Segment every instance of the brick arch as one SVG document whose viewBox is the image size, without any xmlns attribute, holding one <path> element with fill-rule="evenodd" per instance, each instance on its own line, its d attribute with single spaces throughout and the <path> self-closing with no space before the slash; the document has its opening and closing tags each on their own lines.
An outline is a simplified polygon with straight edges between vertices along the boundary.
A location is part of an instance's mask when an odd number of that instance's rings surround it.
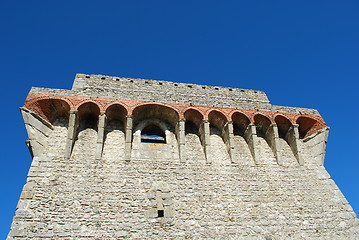
<svg viewBox="0 0 359 240">
<path fill-rule="evenodd" d="M 185 132 L 186 134 L 189 133 L 199 134 L 199 130 L 201 125 L 204 118 L 203 114 L 198 110 L 194 108 L 189 108 L 184 112 L 185 126 Z"/>
<path fill-rule="evenodd" d="M 98 101 L 95 101 L 90 99 L 86 99 L 82 101 L 81 101 L 75 105 L 75 110 L 77 110 L 78 111 L 81 106 L 87 103 L 91 103 L 95 104 L 98 108 L 100 112 L 100 114 L 105 113 L 103 105 Z"/>
<path fill-rule="evenodd" d="M 106 104 L 106 105 L 103 106 L 104 112 L 107 112 L 108 108 L 114 105 L 119 105 L 125 109 L 126 111 L 127 116 L 130 108 L 126 103 L 119 101 L 111 101 L 111 102 Z"/>
<path fill-rule="evenodd" d="M 249 113 L 248 115 L 248 111 L 238 110 L 240 109 L 234 109 L 236 110 L 231 110 L 233 111 L 229 112 L 228 116 L 229 114 L 229 119 L 232 120 L 233 120 L 233 116 L 235 113 L 239 113 L 244 115 L 244 116 L 248 118 L 249 121 L 251 121 L 251 117 Z"/>
<path fill-rule="evenodd" d="M 233 111 L 231 114 L 231 119 L 233 123 L 234 134 L 239 135 L 244 135 L 244 133 L 250 123 L 251 122 L 249 117 L 244 113 L 240 111 Z"/>
<path fill-rule="evenodd" d="M 279 137 L 284 138 L 285 138 L 285 136 L 288 131 L 293 124 L 292 123 L 286 116 L 280 114 L 276 114 L 274 118 L 274 120 L 277 125 L 278 129 Z"/>
<path fill-rule="evenodd" d="M 80 125 L 80 129 L 91 128 L 97 130 L 97 125 L 100 113 L 100 108 L 96 103 L 96 102 L 91 101 L 87 101 L 83 103 L 77 108 L 78 112 L 78 117 Z"/>
<path fill-rule="evenodd" d="M 318 120 L 315 119 L 307 116 L 299 116 L 296 120 L 296 122 L 299 126 L 298 131 L 299 129 L 299 137 L 302 139 L 312 134 L 317 130 L 318 130 L 318 125 L 320 125 L 318 121 Z"/>
<path fill-rule="evenodd" d="M 221 111 L 215 110 L 211 110 L 208 114 L 208 121 L 220 130 L 222 130 L 224 126 L 228 121 L 228 119 L 226 115 Z"/>
<path fill-rule="evenodd" d="M 34 100 L 25 104 L 25 107 L 38 114 L 39 116 L 47 121 L 52 124 L 57 120 L 62 119 L 68 121 L 69 115 L 70 109 L 71 111 L 71 106 L 67 100 L 61 98 L 41 97 Z"/>
<path fill-rule="evenodd" d="M 178 114 L 178 115 L 180 119 L 180 113 L 179 109 L 176 108 L 169 104 L 163 103 L 152 102 L 149 102 L 145 103 L 139 103 L 129 106 L 128 107 L 128 115 L 133 115 L 134 110 L 138 108 L 139 107 L 145 106 L 148 105 L 156 105 L 165 107 L 169 108 L 173 110 Z"/>
<path fill-rule="evenodd" d="M 158 119 L 160 120 L 168 123 L 174 128 L 179 120 L 179 111 L 171 106 L 166 104 L 152 103 L 147 103 L 143 104 L 139 104 L 134 107 L 132 111 L 134 125 L 138 124 L 141 121 L 145 119 L 152 118 Z"/>
<path fill-rule="evenodd" d="M 112 103 L 108 105 L 107 106 L 105 109 L 105 113 L 108 121 L 115 120 L 119 120 L 123 123 L 121 124 L 125 123 L 125 120 L 127 113 L 128 112 L 126 107 L 119 103 Z"/>
<path fill-rule="evenodd" d="M 225 117 L 227 121 L 230 121 L 231 120 L 227 113 L 222 110 L 222 109 L 217 108 L 215 109 L 211 108 L 207 110 L 206 110 L 204 114 L 204 120 L 209 120 L 209 116 L 211 113 L 211 112 L 215 111 L 220 113 Z"/>
<path fill-rule="evenodd" d="M 61 96 L 46 95 L 44 96 L 37 97 L 25 102 L 24 106 L 30 109 L 29 106 L 40 100 L 48 99 L 52 99 L 64 101 L 70 106 L 70 110 L 75 110 L 75 106 L 71 100 L 65 97 Z"/>
<path fill-rule="evenodd" d="M 201 124 L 204 118 L 204 114 L 201 113 L 198 109 L 192 108 L 187 108 L 184 112 L 184 114 L 183 115 L 186 121 L 191 121 L 195 123 L 198 127 Z"/>
<path fill-rule="evenodd" d="M 257 130 L 257 134 L 264 137 L 264 136 L 267 131 L 269 127 L 272 122 L 270 119 L 270 118 L 263 114 L 259 113 L 258 113 L 253 116 L 255 127 L 256 125 Z"/>
</svg>

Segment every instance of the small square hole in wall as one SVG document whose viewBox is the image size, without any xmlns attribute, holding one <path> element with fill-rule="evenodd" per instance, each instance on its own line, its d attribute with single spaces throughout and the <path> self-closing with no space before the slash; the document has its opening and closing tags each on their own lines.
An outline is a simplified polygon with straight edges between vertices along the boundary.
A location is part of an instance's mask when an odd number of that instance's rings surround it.
<svg viewBox="0 0 359 240">
<path fill-rule="evenodd" d="M 178 84 L 174 84 L 174 86 L 178 86 Z"/>
<path fill-rule="evenodd" d="M 157 210 L 158 217 L 164 217 L 164 210 Z"/>
<path fill-rule="evenodd" d="M 131 83 L 133 83 L 133 80 L 130 80 Z"/>
<path fill-rule="evenodd" d="M 102 81 L 103 80 L 107 79 L 105 77 L 101 77 Z"/>
<path fill-rule="evenodd" d="M 163 83 L 159 82 L 159 85 L 163 85 Z"/>
<path fill-rule="evenodd" d="M 90 78 L 91 77 L 87 75 L 86 78 Z"/>
<path fill-rule="evenodd" d="M 205 85 L 204 87 L 203 85 L 202 89 L 206 89 Z"/>
</svg>

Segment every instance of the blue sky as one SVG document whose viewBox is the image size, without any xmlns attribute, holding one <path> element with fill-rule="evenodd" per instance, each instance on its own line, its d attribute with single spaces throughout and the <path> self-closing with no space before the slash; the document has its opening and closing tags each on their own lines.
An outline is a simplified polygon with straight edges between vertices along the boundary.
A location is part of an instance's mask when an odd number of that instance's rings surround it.
<svg viewBox="0 0 359 240">
<path fill-rule="evenodd" d="M 155 79 L 262 90 L 266 92 L 272 104 L 313 108 L 317 108 L 331 129 L 325 163 L 327 169 L 357 213 L 359 213 L 359 195 L 357 186 L 359 179 L 358 143 L 356 121 L 359 117 L 357 104 L 359 68 L 359 0 L 316 1 L 260 0 L 194 1 L 141 1 L 137 0 L 129 1 L 44 1 L 2 0 L 0 11 L 0 64 L 2 89 L 1 102 L 3 116 L 0 121 L 2 125 L 0 183 L 1 190 L 0 207 L 0 238 L 4 239 L 8 232 L 15 208 L 31 162 L 31 157 L 24 143 L 27 137 L 19 110 L 32 86 L 70 89 L 76 73 L 98 74 Z"/>
</svg>

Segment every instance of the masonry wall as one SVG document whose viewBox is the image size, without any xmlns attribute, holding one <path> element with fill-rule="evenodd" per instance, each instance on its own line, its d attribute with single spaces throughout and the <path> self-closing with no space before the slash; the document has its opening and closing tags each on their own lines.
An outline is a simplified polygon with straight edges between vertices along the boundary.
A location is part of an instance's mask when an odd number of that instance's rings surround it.
<svg viewBox="0 0 359 240">
<path fill-rule="evenodd" d="M 185 238 L 202 239 L 248 239 L 249 237 L 261 239 L 355 239 L 358 223 L 354 213 L 322 166 L 300 166 L 293 158 L 288 158 L 288 166 L 280 166 L 270 161 L 256 165 L 234 165 L 217 155 L 218 160 L 212 164 L 205 164 L 203 158 L 181 163 L 178 159 L 156 158 L 134 158 L 128 163 L 116 155 L 122 150 L 109 147 L 116 140 L 104 144 L 105 151 L 103 159 L 95 160 L 93 147 L 96 140 L 96 132 L 90 128 L 81 132 L 75 145 L 71 159 L 65 160 L 63 156 L 64 147 L 63 140 L 67 133 L 67 126 L 60 125 L 55 127 L 49 138 L 48 147 L 42 156 L 34 159 L 23 194 L 19 202 L 11 233 L 13 239 L 90 239 L 140 239 L 157 237 L 161 239 Z M 166 202 L 173 212 L 169 217 L 162 218 L 147 213 L 157 205 L 153 194 L 157 189 L 161 189 Z M 196 149 L 200 149 L 199 141 L 190 141 L 188 136 L 187 146 Z M 270 150 L 267 146 L 267 153 L 263 153 L 264 159 L 274 159 Z M 150 144 L 154 151 L 164 146 Z M 118 133 L 118 142 L 124 141 L 123 137 Z M 247 161 L 253 162 L 247 150 Z M 107 136 L 113 139 L 115 133 Z M 26 188 L 31 196 L 26 195 Z M 218 149 L 219 153 L 226 150 Z"/>
<path fill-rule="evenodd" d="M 319 114 L 315 109 L 308 109 L 271 105 L 266 95 L 263 91 L 233 88 L 220 87 L 192 84 L 170 82 L 144 79 L 126 78 L 115 77 L 99 75 L 93 75 L 77 74 L 73 85 L 72 90 L 49 89 L 43 88 L 32 88 L 31 93 L 36 93 L 60 95 L 85 96 L 100 98 L 108 98 L 132 100 L 139 100 L 155 102 L 161 102 L 183 104 L 201 105 L 230 108 L 250 109 L 272 111 L 288 112 L 306 114 Z"/>
<path fill-rule="evenodd" d="M 29 137 L 29 147 L 33 154 L 33 160 L 26 183 L 21 195 L 8 239 L 204 239 L 359 239 L 359 221 L 349 204 L 323 166 L 328 127 L 315 128 L 314 119 L 296 118 L 299 126 L 289 121 L 284 122 L 273 116 L 277 124 L 264 121 L 265 115 L 256 115 L 247 119 L 244 115 L 240 118 L 233 117 L 233 123 L 217 112 L 210 112 L 207 119 L 202 119 L 199 112 L 184 112 L 184 120 L 176 119 L 173 111 L 153 105 L 133 110 L 133 115 L 127 115 L 125 108 L 109 108 L 104 113 L 91 102 L 78 105 L 77 120 L 72 118 L 77 113 L 59 102 L 49 102 L 30 105 L 22 110 Z M 149 124 L 157 124 L 165 134 L 165 143 L 142 142 L 142 131 Z M 70 145 L 70 155 L 66 156 Z M 316 131 L 311 133 L 309 126 Z"/>
</svg>

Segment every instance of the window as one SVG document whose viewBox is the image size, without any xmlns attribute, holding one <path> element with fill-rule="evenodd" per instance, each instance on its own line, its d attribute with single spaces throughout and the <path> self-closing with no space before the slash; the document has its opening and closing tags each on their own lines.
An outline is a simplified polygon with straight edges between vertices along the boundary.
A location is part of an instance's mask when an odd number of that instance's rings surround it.
<svg viewBox="0 0 359 240">
<path fill-rule="evenodd" d="M 150 125 L 146 127 L 141 131 L 141 142 L 146 143 L 159 143 L 164 144 L 166 143 L 166 139 L 165 134 L 162 129 L 155 125 Z"/>
<path fill-rule="evenodd" d="M 164 210 L 157 210 L 157 214 L 158 216 L 156 217 L 164 217 Z"/>
</svg>

